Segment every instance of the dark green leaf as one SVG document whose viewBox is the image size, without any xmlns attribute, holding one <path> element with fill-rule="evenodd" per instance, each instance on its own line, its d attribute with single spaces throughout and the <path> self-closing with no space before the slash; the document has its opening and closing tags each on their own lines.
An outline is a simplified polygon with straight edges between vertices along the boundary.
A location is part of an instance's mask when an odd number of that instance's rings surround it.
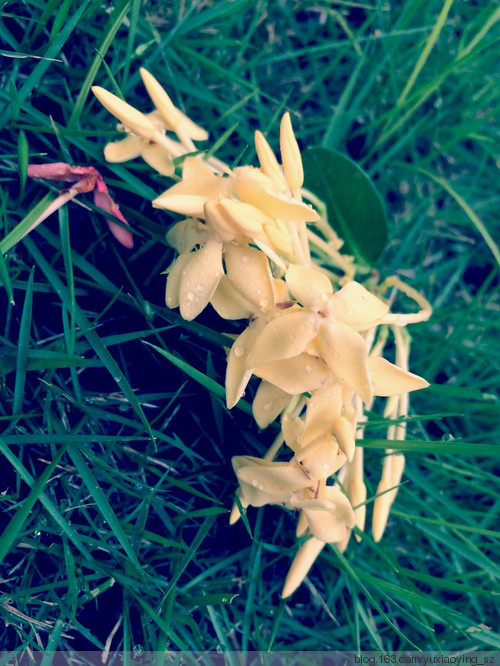
<svg viewBox="0 0 500 666">
<path fill-rule="evenodd" d="M 324 202 L 327 208 L 328 221 L 345 243 L 345 250 L 354 255 L 361 261 L 371 266 L 375 263 L 387 243 L 387 219 L 383 203 L 370 178 L 357 164 L 348 157 L 330 149 L 318 147 L 306 150 L 303 154 L 305 181 L 305 187 Z"/>
</svg>

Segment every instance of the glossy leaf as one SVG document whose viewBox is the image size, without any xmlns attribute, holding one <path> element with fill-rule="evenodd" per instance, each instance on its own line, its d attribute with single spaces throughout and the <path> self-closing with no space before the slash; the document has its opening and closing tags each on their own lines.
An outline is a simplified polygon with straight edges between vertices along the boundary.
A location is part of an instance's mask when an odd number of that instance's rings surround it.
<svg viewBox="0 0 500 666">
<path fill-rule="evenodd" d="M 307 150 L 303 153 L 303 158 L 305 177 L 305 187 L 324 202 L 327 208 L 328 221 L 345 243 L 345 251 L 355 255 L 357 259 L 371 266 L 375 263 L 387 243 L 387 217 L 382 201 L 369 176 L 350 158 L 330 149 L 317 147 Z"/>
</svg>

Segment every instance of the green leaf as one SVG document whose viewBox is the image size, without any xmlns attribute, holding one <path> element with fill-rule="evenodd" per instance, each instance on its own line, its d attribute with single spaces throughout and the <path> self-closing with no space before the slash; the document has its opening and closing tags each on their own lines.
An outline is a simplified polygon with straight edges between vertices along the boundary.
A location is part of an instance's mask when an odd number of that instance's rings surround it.
<svg viewBox="0 0 500 666">
<path fill-rule="evenodd" d="M 328 215 L 328 221 L 345 243 L 346 251 L 355 255 L 358 260 L 372 266 L 384 249 L 388 238 L 386 213 L 381 199 L 368 175 L 353 161 L 348 157 L 330 149 L 318 147 L 306 150 L 303 154 L 303 161 L 305 177 L 305 187 L 325 203 Z"/>
</svg>

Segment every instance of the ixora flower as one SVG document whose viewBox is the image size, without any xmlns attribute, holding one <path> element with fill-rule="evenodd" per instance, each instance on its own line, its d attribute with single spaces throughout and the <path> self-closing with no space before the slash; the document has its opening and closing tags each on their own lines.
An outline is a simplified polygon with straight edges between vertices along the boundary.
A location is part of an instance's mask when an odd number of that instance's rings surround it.
<svg viewBox="0 0 500 666">
<path fill-rule="evenodd" d="M 73 183 L 70 188 L 62 191 L 60 195 L 33 224 L 26 233 L 30 232 L 52 213 L 80 193 L 93 192 L 94 204 L 105 213 L 107 222 L 111 232 L 120 243 L 131 250 L 134 244 L 132 233 L 113 220 L 117 218 L 123 225 L 130 226 L 111 197 L 101 174 L 93 167 L 71 166 L 65 163 L 53 163 L 49 164 L 28 165 L 28 177 L 63 181 Z"/>
<path fill-rule="evenodd" d="M 421 295 L 395 278 L 387 278 L 374 294 L 356 279 L 355 259 L 338 253 L 342 241 L 312 207 L 302 201 L 304 176 L 303 164 L 289 114 L 285 112 L 280 125 L 280 162 L 262 132 L 255 132 L 255 146 L 259 164 L 229 168 L 211 155 L 200 155 L 193 142 L 206 140 L 207 133 L 181 112 L 153 76 L 143 68 L 139 71 L 155 110 L 146 115 L 100 87 L 92 89 L 103 105 L 118 119 L 128 136 L 105 147 L 106 159 L 117 162 L 141 156 L 159 173 L 176 177 L 172 158 L 182 158 L 182 177 L 152 201 L 154 207 L 184 216 L 165 235 L 178 254 L 167 272 L 166 303 L 169 308 L 179 307 L 181 316 L 188 321 L 196 317 L 210 304 L 224 320 L 247 320 L 228 353 L 225 384 L 227 407 L 232 408 L 242 397 L 253 375 L 261 379 L 251 407 L 257 424 L 263 429 L 281 415 L 279 434 L 265 457 L 235 456 L 232 462 L 239 485 L 229 523 L 237 522 L 242 508 L 277 504 L 298 513 L 297 536 L 303 540 L 292 563 L 281 596 L 289 597 L 303 580 L 326 543 L 344 551 L 356 526 L 355 537 L 361 539 L 367 512 L 367 490 L 364 482 L 362 437 L 365 406 L 371 410 L 375 397 L 388 397 L 384 416 L 400 424 L 388 428 L 387 440 L 405 439 L 404 417 L 408 414 L 408 393 L 428 386 L 424 379 L 408 371 L 409 339 L 403 327 L 430 317 L 431 307 Z M 373 507 L 372 531 L 375 542 L 382 537 L 404 468 L 404 457 L 394 449 L 387 449 Z M 404 314 L 390 312 L 389 304 L 380 297 L 389 287 L 402 292 L 419 306 L 419 312 Z M 396 356 L 393 363 L 382 357 L 388 334 L 392 334 Z M 283 444 L 290 453 L 288 462 L 274 460 Z"/>
</svg>

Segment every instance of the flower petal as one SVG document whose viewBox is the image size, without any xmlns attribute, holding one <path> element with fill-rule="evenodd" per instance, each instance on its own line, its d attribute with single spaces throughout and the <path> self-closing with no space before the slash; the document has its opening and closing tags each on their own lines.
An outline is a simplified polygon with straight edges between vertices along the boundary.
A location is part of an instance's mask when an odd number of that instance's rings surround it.
<svg viewBox="0 0 500 666">
<path fill-rule="evenodd" d="M 209 239 L 201 250 L 194 252 L 191 260 L 185 269 L 181 278 L 179 292 L 180 311 L 183 318 L 190 321 L 200 314 L 209 302 L 223 274 L 222 259 L 222 243 L 216 239 Z"/>
<path fill-rule="evenodd" d="M 234 201 L 228 198 L 222 198 L 219 204 L 225 214 L 232 224 L 237 228 L 239 232 L 250 238 L 257 236 L 262 232 L 264 224 L 273 224 L 273 219 L 254 206 L 242 202 Z"/>
<path fill-rule="evenodd" d="M 300 505 L 308 522 L 309 529 L 313 536 L 327 543 L 334 543 L 342 540 L 346 535 L 346 524 L 336 516 L 336 507 L 324 501 L 318 500 L 308 500 Z"/>
<path fill-rule="evenodd" d="M 305 578 L 316 559 L 325 545 L 324 541 L 311 537 L 299 548 L 288 573 L 285 581 L 281 596 L 284 599 L 292 595 L 294 591 L 298 588 Z"/>
<path fill-rule="evenodd" d="M 205 217 L 207 224 L 217 235 L 222 241 L 227 242 L 234 240 L 240 234 L 239 230 L 235 228 L 233 224 L 229 221 L 218 203 L 211 201 L 207 201 L 204 206 Z"/>
<path fill-rule="evenodd" d="M 287 111 L 282 117 L 280 129 L 280 142 L 281 154 L 286 180 L 292 190 L 297 190 L 301 188 L 304 180 L 304 175 L 302 161 L 299 147 L 295 137 L 289 113 Z"/>
<path fill-rule="evenodd" d="M 231 348 L 227 359 L 226 376 L 225 384 L 226 388 L 226 399 L 227 407 L 230 409 L 239 401 L 243 394 L 253 372 L 247 368 L 246 360 L 249 352 L 262 329 L 264 322 L 257 320 L 251 323 L 235 341 Z"/>
<path fill-rule="evenodd" d="M 309 341 L 316 336 L 319 323 L 317 315 L 310 311 L 304 309 L 290 312 L 284 310 L 282 315 L 271 320 L 265 327 L 256 342 L 247 360 L 249 367 L 253 367 L 267 363 L 296 356 L 304 350 Z"/>
<path fill-rule="evenodd" d="M 353 281 L 348 283 L 332 296 L 329 306 L 330 311 L 333 316 L 357 331 L 364 331 L 376 325 L 380 320 L 389 310 L 389 306 L 374 295 L 369 292 L 366 288 L 357 282 Z"/>
<path fill-rule="evenodd" d="M 332 424 L 331 429 L 338 443 L 340 449 L 346 456 L 348 461 L 352 460 L 356 446 L 354 432 L 352 425 L 344 416 L 340 416 L 334 420 Z"/>
<path fill-rule="evenodd" d="M 176 249 L 179 254 L 183 254 L 191 252 L 197 245 L 204 245 L 208 237 L 208 229 L 196 219 L 192 218 L 188 218 L 173 225 L 166 234 L 166 239 L 169 244 Z"/>
<path fill-rule="evenodd" d="M 274 153 L 262 132 L 257 130 L 255 133 L 255 145 L 257 154 L 262 171 L 273 181 L 273 183 L 277 190 L 287 190 L 288 188 L 283 171 L 278 162 Z"/>
<path fill-rule="evenodd" d="M 257 179 L 250 176 L 245 171 L 245 175 L 235 178 L 234 188 L 237 195 L 243 202 L 251 204 L 259 208 L 271 217 L 287 221 L 293 221 L 297 222 L 301 221 L 312 222 L 316 221 L 320 218 L 314 209 L 303 203 L 281 194 L 275 194 L 267 190 Z"/>
<path fill-rule="evenodd" d="M 349 500 L 338 485 L 333 486 L 325 486 L 320 490 L 319 497 L 324 500 L 325 500 L 336 506 L 335 513 L 338 519 L 343 521 L 350 528 L 354 527 L 355 523 L 355 515 Z"/>
<path fill-rule="evenodd" d="M 187 269 L 187 267 L 193 257 L 189 252 L 178 256 L 171 266 L 169 270 L 166 285 L 166 293 L 165 298 L 167 307 L 171 309 L 179 307 L 179 299 L 180 283 L 184 273 Z"/>
<path fill-rule="evenodd" d="M 154 142 L 144 143 L 142 150 L 141 155 L 145 162 L 160 174 L 166 176 L 171 176 L 174 172 L 175 168 L 171 157 L 164 147 Z"/>
<path fill-rule="evenodd" d="M 121 163 L 139 157 L 141 154 L 143 146 L 143 139 L 135 134 L 130 134 L 125 138 L 115 142 L 108 143 L 104 148 L 104 156 L 106 160 L 111 163 Z"/>
<path fill-rule="evenodd" d="M 253 415 L 257 423 L 260 428 L 266 428 L 283 411 L 290 401 L 290 395 L 277 387 L 263 380 L 257 390 L 252 406 Z"/>
<path fill-rule="evenodd" d="M 321 327 L 319 333 L 320 346 L 326 362 L 336 377 L 359 395 L 364 402 L 368 404 L 372 398 L 372 388 L 368 372 L 366 343 L 362 336 L 341 322 L 325 322 Z"/>
<path fill-rule="evenodd" d="M 267 313 L 274 305 L 274 286 L 268 261 L 266 257 L 261 251 L 231 243 L 225 245 L 224 257 L 227 275 L 235 287 L 241 294 L 245 298 L 256 305 L 255 312 Z"/>
<path fill-rule="evenodd" d="M 120 98 L 101 87 L 97 86 L 93 86 L 92 91 L 104 107 L 117 118 L 129 129 L 144 139 L 153 140 L 158 133 L 158 131 L 153 123 L 148 117 Z"/>
<path fill-rule="evenodd" d="M 344 456 L 338 456 L 338 443 L 332 435 L 328 434 L 320 437 L 298 451 L 295 456 L 295 459 L 300 462 L 311 478 L 318 480 L 323 480 L 329 477 L 339 469 L 343 464 Z"/>
<path fill-rule="evenodd" d="M 370 371 L 374 389 L 374 395 L 384 397 L 402 394 L 412 391 L 422 389 L 428 387 L 429 383 L 422 377 L 406 371 L 393 364 L 381 357 L 368 357 L 368 367 Z"/>
<path fill-rule="evenodd" d="M 328 277 L 319 271 L 305 266 L 291 264 L 288 269 L 285 278 L 288 289 L 291 295 L 299 302 L 306 307 L 318 309 L 324 307 L 330 297 L 333 293 L 333 287 Z"/>
<path fill-rule="evenodd" d="M 230 320 L 243 319 L 249 319 L 255 311 L 255 305 L 243 297 L 226 275 L 223 275 L 210 301 L 215 310 L 222 318 Z"/>
<path fill-rule="evenodd" d="M 312 484 L 297 464 L 289 462 L 273 462 L 247 456 L 235 456 L 232 460 L 234 470 L 238 478 L 244 499 L 254 506 L 262 506 L 269 503 L 287 504 L 292 496 L 297 490 L 310 487 Z"/>
<path fill-rule="evenodd" d="M 304 430 L 300 440 L 301 446 L 304 446 L 311 442 L 321 435 L 323 435 L 330 431 L 334 422 L 340 415 L 342 407 L 342 388 L 340 383 L 335 381 L 329 383 L 313 392 L 310 399 L 307 407 Z"/>
<path fill-rule="evenodd" d="M 193 122 L 175 106 L 166 92 L 153 75 L 151 75 L 145 68 L 140 68 L 140 74 L 144 84 L 153 103 L 160 114 L 166 126 L 175 132 L 180 126 L 190 138 L 196 140 L 206 140 L 208 137 L 208 133 Z"/>
<path fill-rule="evenodd" d="M 253 373 L 257 376 L 268 381 L 291 395 L 297 395 L 315 390 L 325 383 L 330 375 L 330 372 L 324 362 L 306 353 L 303 353 L 293 358 L 271 362 L 254 368 Z"/>
<path fill-rule="evenodd" d="M 300 417 L 290 413 L 288 413 L 283 415 L 281 422 L 282 431 L 286 444 L 295 452 L 299 451 L 301 447 L 299 440 L 304 428 L 304 422 Z"/>
</svg>

